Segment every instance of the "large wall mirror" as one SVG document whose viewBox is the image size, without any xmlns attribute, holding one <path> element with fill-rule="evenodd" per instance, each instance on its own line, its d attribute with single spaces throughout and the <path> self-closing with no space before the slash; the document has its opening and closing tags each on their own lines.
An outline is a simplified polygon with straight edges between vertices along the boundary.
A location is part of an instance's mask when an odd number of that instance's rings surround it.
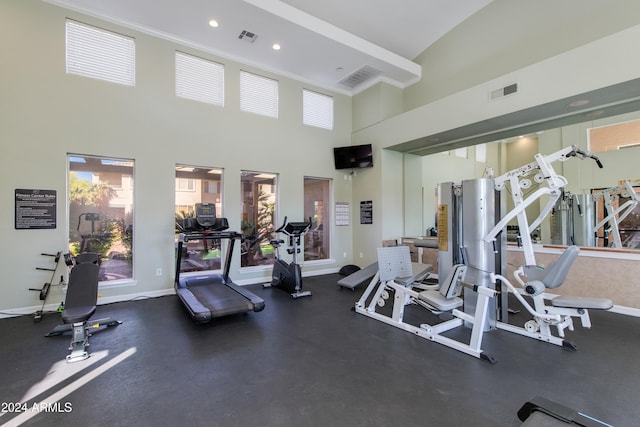
<svg viewBox="0 0 640 427">
<path fill-rule="evenodd" d="M 599 168 L 594 162 L 576 159 L 553 163 L 554 170 L 568 180 L 563 196 L 556 204 L 552 212 L 533 233 L 534 241 L 548 245 L 571 245 L 640 251 L 640 142 L 640 111 L 603 118 L 593 117 L 587 121 L 502 140 L 488 142 L 470 147 L 427 155 L 422 158 L 424 199 L 423 210 L 423 229 L 421 234 L 429 234 L 429 229 L 435 226 L 435 216 L 437 200 L 436 190 L 439 183 L 484 177 L 491 175 L 497 176 L 532 162 L 536 153 L 549 154 L 571 145 L 594 152 L 602 162 L 604 168 Z M 547 201 L 543 199 L 527 208 L 527 216 L 532 219 L 538 216 Z M 509 235 L 517 235 L 515 220 L 508 229 Z M 525 192 L 532 192 L 537 188 L 535 182 Z M 506 197 L 508 209 L 513 206 L 510 197 Z"/>
</svg>

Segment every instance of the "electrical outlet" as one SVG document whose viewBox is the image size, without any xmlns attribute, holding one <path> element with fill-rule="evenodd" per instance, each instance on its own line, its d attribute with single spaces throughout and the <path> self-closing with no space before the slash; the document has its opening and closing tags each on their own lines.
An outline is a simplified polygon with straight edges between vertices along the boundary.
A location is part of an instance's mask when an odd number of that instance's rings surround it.
<svg viewBox="0 0 640 427">
<path fill-rule="evenodd" d="M 161 268 L 157 268 L 156 271 L 156 276 L 160 276 L 162 275 L 162 271 Z"/>
</svg>

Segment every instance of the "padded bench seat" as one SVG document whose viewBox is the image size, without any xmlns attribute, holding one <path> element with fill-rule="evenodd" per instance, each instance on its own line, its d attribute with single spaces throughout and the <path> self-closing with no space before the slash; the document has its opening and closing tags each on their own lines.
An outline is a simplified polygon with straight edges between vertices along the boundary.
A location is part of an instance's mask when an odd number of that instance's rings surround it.
<svg viewBox="0 0 640 427">
<path fill-rule="evenodd" d="M 427 290 L 419 293 L 419 299 L 424 302 L 431 306 L 440 311 L 450 311 L 454 309 L 458 308 L 463 305 L 463 300 L 458 297 L 451 298 L 447 298 L 440 293 L 439 291 L 435 290 Z"/>
<path fill-rule="evenodd" d="M 65 308 L 62 314 L 62 319 L 65 324 L 72 324 L 85 321 L 90 318 L 94 314 L 96 310 L 96 306 L 94 304 L 93 306 L 89 306 L 71 307 Z"/>
<path fill-rule="evenodd" d="M 558 296 L 550 300 L 553 307 L 559 307 L 573 308 L 580 309 L 591 309 L 608 310 L 613 307 L 613 303 L 610 299 L 587 297 L 565 296 Z"/>
</svg>

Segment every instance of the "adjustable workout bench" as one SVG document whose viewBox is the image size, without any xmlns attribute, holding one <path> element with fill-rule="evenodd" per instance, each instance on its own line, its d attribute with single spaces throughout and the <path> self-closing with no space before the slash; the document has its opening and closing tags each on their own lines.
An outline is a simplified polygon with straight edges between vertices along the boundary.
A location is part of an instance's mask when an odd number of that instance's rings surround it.
<svg viewBox="0 0 640 427">
<path fill-rule="evenodd" d="M 69 330 L 73 333 L 69 349 L 71 353 L 66 357 L 67 362 L 74 362 L 86 359 L 90 356 L 86 349 L 89 345 L 88 339 L 90 335 L 89 330 L 95 330 L 103 326 L 106 327 L 118 325 L 122 322 L 108 318 L 89 321 L 96 309 L 98 290 L 99 255 L 95 253 L 82 253 L 75 258 L 75 264 L 69 275 L 69 281 L 62 316 L 64 324 L 56 327 L 45 336 L 47 337 L 61 335 Z"/>
<path fill-rule="evenodd" d="M 371 280 L 378 272 L 378 261 L 371 264 L 339 280 L 336 284 L 342 288 L 347 288 L 352 290 L 364 283 Z M 427 264 L 411 263 L 411 275 L 409 277 L 416 283 L 420 283 L 427 278 L 433 269 L 431 265 Z"/>
</svg>

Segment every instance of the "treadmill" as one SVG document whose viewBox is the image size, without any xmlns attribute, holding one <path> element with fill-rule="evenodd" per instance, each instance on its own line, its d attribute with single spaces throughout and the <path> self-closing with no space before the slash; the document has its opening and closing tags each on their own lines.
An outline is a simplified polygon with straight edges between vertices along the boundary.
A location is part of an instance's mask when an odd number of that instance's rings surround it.
<svg viewBox="0 0 640 427">
<path fill-rule="evenodd" d="M 187 310 L 196 323 L 208 323 L 214 318 L 253 311 L 258 312 L 264 310 L 264 300 L 247 290 L 233 283 L 229 277 L 229 273 L 235 241 L 243 238 L 242 234 L 232 231 L 228 231 L 228 222 L 226 218 L 216 218 L 215 211 L 215 205 L 210 203 L 198 203 L 195 207 L 195 218 L 188 218 L 183 221 L 183 230 L 179 235 L 176 259 L 175 288 L 176 293 Z M 205 242 L 209 240 L 228 240 L 229 244 L 227 250 L 222 274 L 205 273 L 181 277 L 180 273 L 183 250 L 187 242 L 197 240 Z"/>
</svg>

